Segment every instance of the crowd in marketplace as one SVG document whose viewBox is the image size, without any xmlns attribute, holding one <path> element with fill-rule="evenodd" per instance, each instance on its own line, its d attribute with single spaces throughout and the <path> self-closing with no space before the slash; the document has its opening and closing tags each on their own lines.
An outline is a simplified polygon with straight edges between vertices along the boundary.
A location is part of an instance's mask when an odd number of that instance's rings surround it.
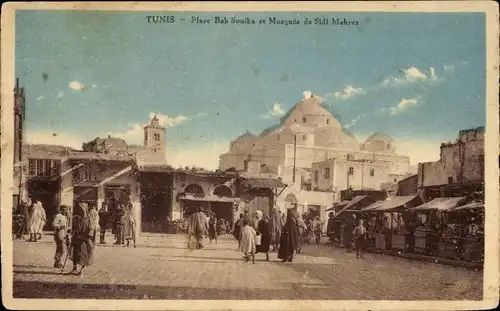
<svg viewBox="0 0 500 311">
<path fill-rule="evenodd" d="M 425 255 L 478 263 L 484 261 L 484 197 L 480 195 L 430 199 L 425 204 L 419 196 L 390 196 L 370 204 L 358 205 L 367 196 L 357 197 L 336 204 L 328 210 L 328 219 L 324 224 L 319 217 L 308 213 L 300 214 L 289 208 L 285 214 L 277 208 L 271 209 L 269 215 L 258 209 L 251 215 L 246 209 L 232 225 L 226 220 L 217 217 L 216 213 L 199 206 L 187 217 L 184 233 L 188 238 L 187 248 L 202 249 L 205 237 L 210 243 L 217 243 L 219 236 L 232 234 L 245 261 L 255 263 L 255 256 L 262 253 L 264 261 L 270 261 L 270 252 L 277 252 L 277 257 L 283 262 L 292 262 L 295 255 L 302 253 L 304 244 L 321 244 L 325 235 L 328 239 L 327 245 L 345 248 L 348 253 L 355 249 L 357 259 L 362 259 L 364 250 L 395 251 L 402 253 L 419 253 Z M 110 228 L 115 240 L 114 244 L 125 247 L 136 246 L 137 228 L 134 205 L 111 201 L 102 204 L 101 208 L 84 202 L 77 202 L 74 207 L 63 205 L 58 208 L 52 222 L 55 245 L 54 268 L 61 268 L 61 274 L 68 259 L 73 262 L 73 269 L 67 274 L 80 275 L 85 267 L 92 265 L 93 252 L 99 236 L 99 244 L 105 244 L 106 231 Z M 48 220 L 41 202 L 29 201 L 18 206 L 14 214 L 13 236 L 17 239 L 27 236 L 26 241 L 35 242 L 43 238 L 42 230 Z"/>
</svg>

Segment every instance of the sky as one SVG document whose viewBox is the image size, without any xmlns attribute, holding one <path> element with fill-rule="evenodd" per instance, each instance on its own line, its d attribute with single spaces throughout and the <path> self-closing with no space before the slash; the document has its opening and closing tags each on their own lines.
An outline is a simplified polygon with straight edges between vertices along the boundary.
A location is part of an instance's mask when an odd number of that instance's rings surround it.
<svg viewBox="0 0 500 311">
<path fill-rule="evenodd" d="M 79 149 L 84 141 L 108 135 L 121 137 L 131 144 L 142 144 L 144 126 L 155 113 L 167 130 L 167 162 L 175 166 L 196 166 L 217 169 L 219 155 L 229 150 L 229 141 L 248 130 L 257 133 L 272 125 L 309 91 L 325 99 L 325 106 L 340 119 L 341 124 L 361 142 L 372 132 L 383 132 L 394 138 L 398 153 L 408 155 L 412 164 L 439 159 L 439 143 L 455 140 L 459 130 L 485 126 L 485 16 L 480 13 L 307 13 L 300 12 L 274 13 L 220 13 L 166 12 L 162 15 L 174 15 L 177 21 L 172 24 L 151 24 L 145 18 L 159 12 L 49 11 L 16 11 L 16 74 L 26 91 L 26 139 L 28 143 L 61 144 Z M 278 19 L 337 18 L 358 21 L 359 26 L 303 25 L 190 24 L 191 16 L 210 18 L 217 16 L 262 19 L 275 15 Z"/>
</svg>

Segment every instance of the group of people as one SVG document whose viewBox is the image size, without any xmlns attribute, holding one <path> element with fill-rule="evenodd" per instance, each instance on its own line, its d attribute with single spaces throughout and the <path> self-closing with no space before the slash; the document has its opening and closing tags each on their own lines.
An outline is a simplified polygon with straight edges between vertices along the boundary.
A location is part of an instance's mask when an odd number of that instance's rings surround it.
<svg viewBox="0 0 500 311">
<path fill-rule="evenodd" d="M 329 218 L 327 226 L 327 234 L 333 242 L 334 240 L 340 239 L 342 222 L 343 224 L 343 242 L 344 246 L 349 254 L 352 250 L 352 246 L 354 245 L 356 252 L 356 258 L 363 258 L 363 252 L 364 250 L 367 232 L 363 219 L 356 217 L 356 214 L 348 215 L 341 220 L 341 218 L 336 218 L 333 212 L 329 213 Z"/>
<path fill-rule="evenodd" d="M 29 234 L 29 242 L 36 242 L 42 238 L 43 229 L 47 221 L 46 213 L 42 203 L 40 201 L 32 202 L 30 198 L 28 201 L 19 205 L 16 211 L 13 212 L 14 218 L 14 224 L 13 229 L 15 238 L 20 239 L 26 234 Z"/>
<path fill-rule="evenodd" d="M 303 237 L 305 237 L 306 224 L 301 217 L 297 217 L 291 209 L 285 216 L 276 208 L 272 210 L 270 215 L 264 215 L 260 209 L 256 211 L 254 219 L 252 221 L 247 210 L 241 214 L 239 219 L 235 224 L 235 228 L 233 233 L 239 244 L 239 250 L 244 254 L 243 258 L 248 262 L 251 258 L 253 263 L 255 263 L 255 254 L 261 253 L 265 254 L 265 260 L 269 262 L 269 254 L 272 245 L 272 251 L 278 251 L 278 258 L 285 262 L 292 262 L 295 252 L 299 253 L 303 243 Z"/>
<path fill-rule="evenodd" d="M 106 230 L 111 223 L 112 227 L 112 232 L 115 236 L 115 240 L 114 244 L 117 245 L 130 246 L 130 241 L 133 241 L 133 246 L 136 247 L 136 231 L 137 225 L 135 217 L 135 210 L 132 203 L 124 204 L 111 200 L 110 203 L 103 202 L 101 208 L 98 213 L 98 222 L 100 229 L 100 244 L 106 244 L 105 238 Z"/>
<path fill-rule="evenodd" d="M 136 246 L 136 229 L 137 225 L 134 215 L 134 206 L 130 203 L 126 205 L 114 202 L 110 210 L 108 203 L 103 203 L 101 208 L 98 212 L 95 205 L 90 205 L 85 202 L 77 202 L 73 211 L 71 206 L 65 205 L 56 208 L 52 223 L 56 248 L 53 268 L 62 268 L 68 259 L 73 262 L 73 269 L 67 274 L 80 275 L 84 267 L 92 265 L 93 259 L 93 251 L 96 244 L 96 239 L 100 232 L 100 244 L 105 244 L 105 235 L 108 224 L 113 223 L 112 231 L 115 235 L 115 244 L 129 247 L 132 239 L 135 248 Z M 36 242 L 42 238 L 42 231 L 47 221 L 46 213 L 40 201 L 33 203 L 30 198 L 26 203 L 21 204 L 15 212 L 14 231 L 15 237 L 19 239 L 25 234 L 29 234 L 29 241 Z"/>
</svg>

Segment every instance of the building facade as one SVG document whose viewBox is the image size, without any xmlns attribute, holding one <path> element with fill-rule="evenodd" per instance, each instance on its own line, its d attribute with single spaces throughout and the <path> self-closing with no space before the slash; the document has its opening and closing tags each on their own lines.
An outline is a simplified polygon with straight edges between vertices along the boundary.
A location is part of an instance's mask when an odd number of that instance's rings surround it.
<svg viewBox="0 0 500 311">
<path fill-rule="evenodd" d="M 13 120 L 14 124 L 13 140 L 14 142 L 13 159 L 14 163 L 13 172 L 13 208 L 16 208 L 20 202 L 22 197 L 22 175 L 21 164 L 23 160 L 23 133 L 25 113 L 25 89 L 19 86 L 19 79 L 16 79 L 16 82 L 14 92 L 14 116 Z"/>
<path fill-rule="evenodd" d="M 480 127 L 475 129 L 461 130 L 455 143 L 442 143 L 440 149 L 440 160 L 433 162 L 418 163 L 418 186 L 423 187 L 436 186 L 450 184 L 471 184 L 484 182 L 484 127 Z"/>
<path fill-rule="evenodd" d="M 313 163 L 311 176 L 312 190 L 317 191 L 329 191 L 329 192 L 342 190 L 350 188 L 364 190 L 381 190 L 381 183 L 388 181 L 388 168 L 386 165 L 366 160 L 342 160 L 330 159 L 328 160 Z"/>
<path fill-rule="evenodd" d="M 285 114 L 280 123 L 265 130 L 258 135 L 247 132 L 230 142 L 230 150 L 220 156 L 220 170 L 226 170 L 232 168 L 238 171 L 244 170 L 246 160 L 256 160 L 273 172 L 277 174 L 288 184 L 296 182 L 293 178 L 295 169 L 295 177 L 301 169 L 311 169 L 313 163 L 333 159 L 352 161 L 357 160 L 364 160 L 385 165 L 391 178 L 403 178 L 409 172 L 409 157 L 396 154 L 393 140 L 387 135 L 380 133 L 375 133 L 369 137 L 361 144 L 351 135 L 345 132 L 340 124 L 330 112 L 323 107 L 321 98 L 311 94 L 298 103 Z"/>
<path fill-rule="evenodd" d="M 166 135 L 165 128 L 159 124 L 159 119 L 154 115 L 149 124 L 144 127 L 144 138 L 143 145 L 130 145 L 122 138 L 108 136 L 107 138 L 102 138 L 98 137 L 89 142 L 83 143 L 82 150 L 86 152 L 90 152 L 115 155 L 134 156 L 136 161 L 139 166 L 146 165 L 166 165 Z"/>
</svg>

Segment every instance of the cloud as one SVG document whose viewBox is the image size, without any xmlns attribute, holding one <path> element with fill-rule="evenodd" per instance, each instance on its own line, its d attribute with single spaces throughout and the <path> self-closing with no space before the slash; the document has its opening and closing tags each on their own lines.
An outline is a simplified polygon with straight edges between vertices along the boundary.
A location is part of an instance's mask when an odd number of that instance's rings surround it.
<svg viewBox="0 0 500 311">
<path fill-rule="evenodd" d="M 443 67 L 443 70 L 446 72 L 453 72 L 455 70 L 455 66 L 452 64 L 446 65 L 446 63 Z"/>
<path fill-rule="evenodd" d="M 351 120 L 351 122 L 345 125 L 344 124 L 344 128 L 348 129 L 352 127 L 360 120 L 365 117 L 365 114 L 362 114 L 360 115 L 355 118 Z"/>
<path fill-rule="evenodd" d="M 151 112 L 150 114 L 149 112 L 149 119 L 152 119 L 155 115 L 158 119 L 160 125 L 166 127 L 173 127 L 177 125 L 182 123 L 188 119 L 189 118 L 183 115 L 180 115 L 173 117 L 164 114 Z"/>
<path fill-rule="evenodd" d="M 62 91 L 60 91 L 57 96 L 58 99 L 62 98 L 64 96 L 64 92 Z"/>
<path fill-rule="evenodd" d="M 214 141 L 201 144 L 170 146 L 172 147 L 167 146 L 167 154 L 166 156 L 168 164 L 174 167 L 183 167 L 187 166 L 191 167 L 194 166 L 214 170 L 219 167 L 219 157 L 220 155 L 229 151 L 229 141 Z"/>
<path fill-rule="evenodd" d="M 80 82 L 75 80 L 76 81 L 71 81 L 69 84 L 69 88 L 74 89 L 72 90 L 79 91 L 84 90 L 85 86 L 84 84 Z"/>
<path fill-rule="evenodd" d="M 26 130 L 25 135 L 25 142 L 29 144 L 41 144 L 58 145 L 70 147 L 76 149 L 81 149 L 83 142 L 87 140 L 78 134 L 77 133 L 46 131 L 48 130 L 38 131 Z"/>
<path fill-rule="evenodd" d="M 428 81 L 438 81 L 439 79 L 437 75 L 434 67 L 430 67 L 428 75 L 424 73 L 415 67 L 411 67 L 400 71 L 399 69 L 400 75 L 388 77 L 389 78 L 384 79 L 381 85 L 385 87 L 396 86 L 400 86 L 407 85 L 413 83 L 423 82 Z"/>
<path fill-rule="evenodd" d="M 346 85 L 342 91 L 337 92 L 333 93 L 333 96 L 336 98 L 343 100 L 345 100 L 357 95 L 364 94 L 366 94 L 365 90 L 364 90 L 361 88 L 356 88 L 351 85 Z"/>
<path fill-rule="evenodd" d="M 98 88 L 98 85 L 96 84 L 92 84 L 92 88 Z"/>
<path fill-rule="evenodd" d="M 307 99 L 311 98 L 313 94 L 312 91 L 308 90 L 304 91 L 303 92 L 303 99 Z"/>
<path fill-rule="evenodd" d="M 420 98 L 411 98 L 409 99 L 403 98 L 397 105 L 383 110 L 391 115 L 396 115 L 404 111 L 408 108 L 412 106 L 416 105 L 420 102 Z"/>
<path fill-rule="evenodd" d="M 265 114 L 260 117 L 266 118 L 270 118 L 279 117 L 285 114 L 285 111 L 284 111 L 279 103 L 275 103 L 269 111 Z"/>
<path fill-rule="evenodd" d="M 38 96 L 40 97 L 36 98 L 36 101 L 39 101 L 44 99 L 44 96 Z"/>
</svg>

